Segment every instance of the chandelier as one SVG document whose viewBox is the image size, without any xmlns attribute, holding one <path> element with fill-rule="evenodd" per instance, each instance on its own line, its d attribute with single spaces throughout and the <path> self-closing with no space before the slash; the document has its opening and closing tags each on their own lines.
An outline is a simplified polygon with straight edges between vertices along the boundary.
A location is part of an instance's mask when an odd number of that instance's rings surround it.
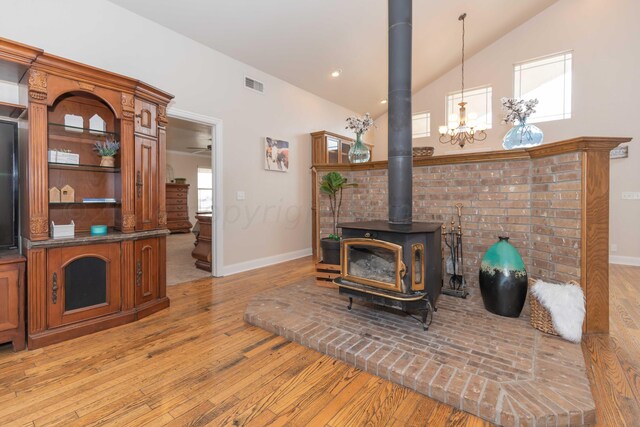
<svg viewBox="0 0 640 427">
<path fill-rule="evenodd" d="M 484 124 L 476 124 L 477 114 L 471 113 L 467 116 L 464 99 L 464 47 L 465 27 L 464 23 L 466 16 L 466 12 L 459 16 L 458 20 L 462 22 L 462 61 L 461 72 L 462 76 L 461 81 L 461 101 L 459 104 L 459 116 L 454 113 L 449 116 L 448 125 L 440 126 L 439 129 L 440 136 L 439 141 L 443 144 L 459 145 L 461 149 L 468 143 L 473 143 L 476 141 L 483 141 L 487 136 L 484 130 Z"/>
</svg>

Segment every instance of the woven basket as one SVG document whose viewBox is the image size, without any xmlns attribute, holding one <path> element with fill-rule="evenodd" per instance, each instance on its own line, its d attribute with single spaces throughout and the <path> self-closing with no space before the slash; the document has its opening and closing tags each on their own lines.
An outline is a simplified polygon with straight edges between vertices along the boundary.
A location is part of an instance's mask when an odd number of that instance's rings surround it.
<svg viewBox="0 0 640 427">
<path fill-rule="evenodd" d="M 538 279 L 529 278 L 529 292 L 530 308 L 531 312 L 530 317 L 530 322 L 533 327 L 545 333 L 553 335 L 559 335 L 555 329 L 549 312 L 536 298 L 531 291 L 533 286 Z M 567 282 L 567 285 L 574 286 L 580 286 L 578 282 L 572 281 Z"/>
<path fill-rule="evenodd" d="M 433 155 L 434 153 L 434 147 L 413 147 L 413 157 L 428 157 Z"/>
</svg>

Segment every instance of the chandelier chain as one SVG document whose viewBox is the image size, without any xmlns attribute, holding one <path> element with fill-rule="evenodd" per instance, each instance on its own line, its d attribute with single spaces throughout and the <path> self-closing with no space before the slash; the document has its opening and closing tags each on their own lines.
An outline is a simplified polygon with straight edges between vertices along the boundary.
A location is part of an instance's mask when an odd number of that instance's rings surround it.
<svg viewBox="0 0 640 427">
<path fill-rule="evenodd" d="M 461 79 L 461 101 L 464 102 L 464 90 L 465 86 L 464 85 L 465 51 L 465 24 L 466 12 L 458 17 L 462 22 L 462 53 L 461 70 L 462 74 Z"/>
</svg>

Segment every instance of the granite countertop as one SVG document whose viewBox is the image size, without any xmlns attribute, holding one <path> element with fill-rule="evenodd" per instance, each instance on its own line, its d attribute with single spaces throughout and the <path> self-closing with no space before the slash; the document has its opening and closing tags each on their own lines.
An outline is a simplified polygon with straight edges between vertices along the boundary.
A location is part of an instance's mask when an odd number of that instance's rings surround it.
<svg viewBox="0 0 640 427">
<path fill-rule="evenodd" d="M 154 230 L 125 233 L 118 231 L 109 230 L 108 234 L 103 236 L 93 236 L 88 233 L 76 233 L 75 238 L 55 239 L 51 239 L 39 241 L 33 241 L 23 238 L 23 247 L 27 249 L 38 248 L 46 248 L 85 245 L 90 244 L 116 242 L 128 240 L 137 240 L 145 238 L 165 236 L 170 234 L 170 231 L 166 229 Z"/>
</svg>

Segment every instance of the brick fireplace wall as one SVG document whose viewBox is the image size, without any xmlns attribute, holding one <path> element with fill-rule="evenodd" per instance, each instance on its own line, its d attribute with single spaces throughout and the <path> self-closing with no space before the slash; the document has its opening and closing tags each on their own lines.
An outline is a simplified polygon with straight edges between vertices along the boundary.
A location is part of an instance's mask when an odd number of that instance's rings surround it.
<svg viewBox="0 0 640 427">
<path fill-rule="evenodd" d="M 462 215 L 464 272 L 469 285 L 477 287 L 480 262 L 486 250 L 501 236 L 507 236 L 523 257 L 529 276 L 557 281 L 580 280 L 581 244 L 581 158 L 581 152 L 570 152 L 546 157 L 418 166 L 413 168 L 413 221 L 436 222 L 450 224 L 452 218 L 457 219 L 455 204 L 463 203 Z M 353 170 L 346 164 L 343 169 L 332 167 L 358 186 L 344 190 L 341 221 L 387 220 L 387 170 L 380 168 Z M 320 194 L 318 200 L 319 233 L 323 238 L 330 233 L 332 221 L 327 197 Z M 318 167 L 318 180 L 327 172 Z"/>
</svg>

